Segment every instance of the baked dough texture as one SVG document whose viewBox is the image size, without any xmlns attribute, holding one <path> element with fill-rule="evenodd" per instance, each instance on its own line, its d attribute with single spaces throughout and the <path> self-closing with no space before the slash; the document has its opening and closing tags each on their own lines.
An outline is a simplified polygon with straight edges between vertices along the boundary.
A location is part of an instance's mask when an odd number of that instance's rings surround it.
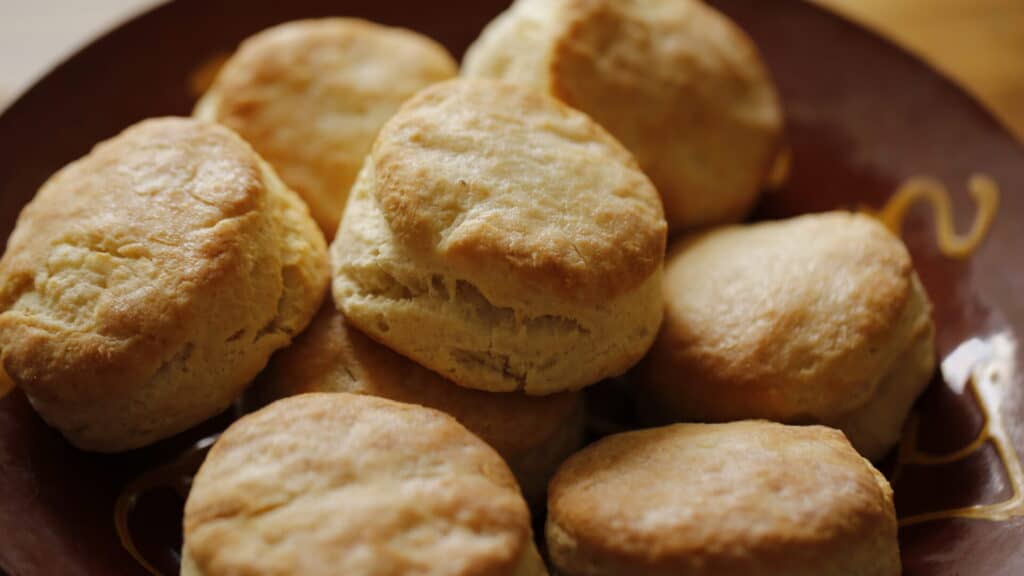
<svg viewBox="0 0 1024 576">
<path fill-rule="evenodd" d="M 589 118 L 549 97 L 515 85 L 487 80 L 456 80 L 432 86 L 413 98 L 385 125 L 352 191 L 346 213 L 332 248 L 334 300 L 348 320 L 364 333 L 460 385 L 492 391 L 519 391 L 539 395 L 580 388 L 625 371 L 643 356 L 656 333 L 662 314 L 660 284 L 666 227 L 657 193 L 625 149 Z"/>
<path fill-rule="evenodd" d="M 682 424 L 609 436 L 568 459 L 551 482 L 546 533 L 549 555 L 561 576 L 607 576 L 631 574 L 650 576 L 899 576 L 900 560 L 892 491 L 886 479 L 852 448 L 840 431 L 820 426 L 789 426 L 761 421 L 747 421 L 724 424 Z"/>
<path fill-rule="evenodd" d="M 777 92 L 752 40 L 734 23 L 701 0 L 520 0 L 492 22 L 465 54 L 462 70 L 465 76 L 497 78 L 527 85 L 550 94 L 593 117 L 632 151 L 661 194 L 671 231 L 742 219 L 753 206 L 782 141 L 783 119 Z"/>
<path fill-rule="evenodd" d="M 53 175 L 21 213 L 0 265 L 0 347 L 3 367 L 43 417 L 80 448 L 107 452 L 137 448 L 181 431 L 225 409 L 266 364 L 272 352 L 288 344 L 309 322 L 323 299 L 329 278 L 325 241 L 302 203 L 245 142 L 224 127 L 189 119 L 165 118 L 138 123 Z"/>
<path fill-rule="evenodd" d="M 670 250 L 665 278 L 666 318 L 654 347 L 638 372 L 659 411 L 675 420 L 717 421 L 762 418 L 792 423 L 819 423 L 841 428 L 864 456 L 878 460 L 896 443 L 910 408 L 933 374 L 935 363 L 931 306 L 903 243 L 871 217 L 844 212 L 831 212 L 772 222 L 722 228 L 682 240 Z"/>
<path fill-rule="evenodd" d="M 440 44 L 415 32 L 351 18 L 328 18 L 291 22 L 270 28 L 246 40 L 222 68 L 211 88 L 196 107 L 197 117 L 219 121 L 239 133 L 277 170 L 283 180 L 304 199 L 327 238 L 334 236 L 351 186 L 381 126 L 404 101 L 424 87 L 457 75 L 457 64 Z"/>
<path fill-rule="evenodd" d="M 450 417 L 431 409 L 363 395 L 341 393 L 300 395 L 281 400 L 232 424 L 214 445 L 195 478 L 184 512 L 183 576 L 259 575 L 436 576 L 534 576 L 547 574 L 532 540 L 529 512 L 510 471 L 495 451 Z"/>
<path fill-rule="evenodd" d="M 584 438 L 583 398 L 581 392 L 565 392 L 542 397 L 531 397 L 520 392 L 492 393 L 461 387 L 372 340 L 348 324 L 331 302 L 327 302 L 307 329 L 290 347 L 277 353 L 252 388 L 250 395 L 256 405 L 264 405 L 281 398 L 310 392 L 345 392 L 375 396 L 428 407 L 449 414 L 494 448 L 508 463 L 529 503 L 542 505 L 548 481 L 562 461 L 582 446 Z"/>
</svg>

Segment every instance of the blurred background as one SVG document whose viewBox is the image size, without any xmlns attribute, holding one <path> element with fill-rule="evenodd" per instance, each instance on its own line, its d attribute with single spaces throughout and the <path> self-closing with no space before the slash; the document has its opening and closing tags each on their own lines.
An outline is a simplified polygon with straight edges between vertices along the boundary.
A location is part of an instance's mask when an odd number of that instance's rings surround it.
<svg viewBox="0 0 1024 576">
<path fill-rule="evenodd" d="M 1024 141 L 1024 0 L 809 0 L 865 24 L 926 59 L 979 98 Z M 0 0 L 0 110 L 47 70 L 102 31 L 156 4 L 162 0 Z"/>
</svg>

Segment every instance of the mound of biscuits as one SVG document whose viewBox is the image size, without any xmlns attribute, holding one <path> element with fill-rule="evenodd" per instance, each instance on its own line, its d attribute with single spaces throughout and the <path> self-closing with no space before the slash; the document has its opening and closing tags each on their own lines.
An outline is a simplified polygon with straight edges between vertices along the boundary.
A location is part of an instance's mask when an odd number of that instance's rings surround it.
<svg viewBox="0 0 1024 576">
<path fill-rule="evenodd" d="M 223 66 L 191 118 L 155 118 L 128 128 L 52 176 L 21 214 L 0 264 L 0 366 L 44 419 L 81 450 L 116 453 L 143 447 L 188 430 L 234 404 L 247 412 L 220 436 L 195 477 L 184 511 L 182 574 L 425 575 L 896 575 L 901 572 L 892 489 L 873 465 L 897 444 L 903 422 L 936 368 L 931 304 L 902 241 L 869 216 L 840 211 L 743 224 L 756 202 L 783 144 L 782 102 L 753 42 L 733 22 L 698 0 L 516 0 L 468 49 L 460 71 L 445 47 L 415 32 L 350 18 L 289 22 L 251 36 Z M 618 378 L 628 414 L 610 428 L 587 426 L 588 388 Z"/>
</svg>

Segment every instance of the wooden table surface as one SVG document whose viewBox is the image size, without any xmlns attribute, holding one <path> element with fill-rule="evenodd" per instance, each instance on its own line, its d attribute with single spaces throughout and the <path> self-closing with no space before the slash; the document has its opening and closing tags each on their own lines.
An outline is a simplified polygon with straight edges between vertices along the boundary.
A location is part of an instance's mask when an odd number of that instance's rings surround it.
<svg viewBox="0 0 1024 576">
<path fill-rule="evenodd" d="M 1020 137 L 1024 140 L 1024 0 L 811 0 L 837 11 L 878 31 L 926 59 L 981 100 Z"/>
<path fill-rule="evenodd" d="M 879 31 L 922 56 L 976 95 L 1024 140 L 1024 0 L 810 0 L 842 13 Z M 21 92 L 45 71 L 98 33 L 160 0 L 0 0 L 0 107 Z"/>
</svg>

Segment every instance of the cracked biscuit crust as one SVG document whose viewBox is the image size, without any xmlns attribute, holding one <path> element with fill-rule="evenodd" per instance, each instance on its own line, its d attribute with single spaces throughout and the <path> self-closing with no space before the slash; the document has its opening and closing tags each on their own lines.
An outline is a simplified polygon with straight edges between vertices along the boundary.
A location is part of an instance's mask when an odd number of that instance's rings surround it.
<svg viewBox="0 0 1024 576">
<path fill-rule="evenodd" d="M 298 395 L 272 404 L 233 423 L 215 444 L 196 476 L 184 513 L 184 574 L 188 576 L 234 574 L 267 575 L 446 576 L 538 576 L 546 573 L 533 545 L 529 512 L 508 468 L 495 451 L 447 415 L 431 409 L 363 395 L 340 393 Z"/>
<path fill-rule="evenodd" d="M 169 118 L 139 123 L 55 174 L 23 211 L 0 264 L 0 348 L 4 367 L 44 418 L 82 448 L 109 452 L 134 448 L 181 431 L 225 408 L 260 369 L 274 350 L 287 344 L 314 315 L 327 281 L 324 241 L 304 206 L 242 140 L 225 128 L 193 120 Z"/>
<path fill-rule="evenodd" d="M 548 97 L 507 84 L 482 80 L 441 83 L 412 98 L 384 128 L 352 191 L 346 214 L 332 247 L 335 301 L 351 322 L 372 337 L 465 387 L 544 394 L 582 387 L 624 371 L 645 353 L 661 320 L 660 280 L 666 229 L 656 191 L 628 153 L 590 119 Z"/>
<path fill-rule="evenodd" d="M 426 257 L 444 262 L 459 274 L 471 277 L 480 289 L 506 302 L 521 299 L 520 294 L 541 292 L 565 301 L 597 305 L 638 287 L 661 266 L 666 230 L 659 197 L 628 151 L 591 119 L 543 95 L 492 80 L 464 80 L 445 83 L 419 93 L 382 129 L 372 153 L 374 195 L 390 228 L 402 243 Z"/>
</svg>

